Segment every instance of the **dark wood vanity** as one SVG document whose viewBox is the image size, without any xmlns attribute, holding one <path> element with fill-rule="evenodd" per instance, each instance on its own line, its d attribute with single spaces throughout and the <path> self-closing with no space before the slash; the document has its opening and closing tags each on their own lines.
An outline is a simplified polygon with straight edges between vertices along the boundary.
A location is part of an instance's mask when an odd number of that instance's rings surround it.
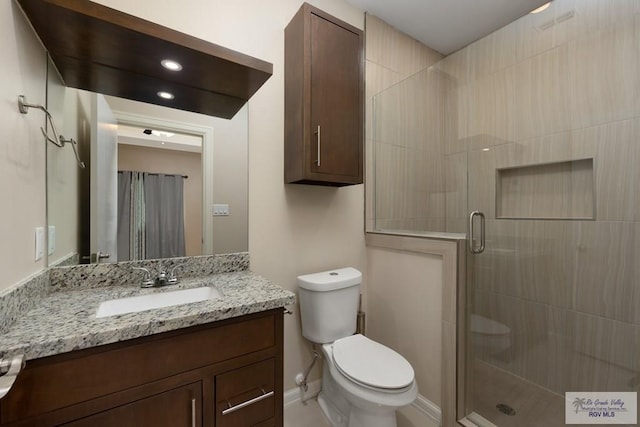
<svg viewBox="0 0 640 427">
<path fill-rule="evenodd" d="M 7 396 L 0 401 L 0 426 L 165 426 L 170 427 L 214 426 L 218 427 L 251 426 L 283 426 L 283 309 L 280 308 L 202 325 L 29 361 Z"/>
</svg>

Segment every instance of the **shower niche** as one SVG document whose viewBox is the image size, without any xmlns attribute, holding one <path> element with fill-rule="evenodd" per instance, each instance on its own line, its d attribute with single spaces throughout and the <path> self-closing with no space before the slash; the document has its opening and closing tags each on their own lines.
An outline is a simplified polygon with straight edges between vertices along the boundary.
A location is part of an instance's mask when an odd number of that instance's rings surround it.
<svg viewBox="0 0 640 427">
<path fill-rule="evenodd" d="M 591 220 L 595 219 L 594 163 L 593 158 L 580 159 L 496 169 L 496 217 L 503 219 L 558 219 Z"/>
</svg>

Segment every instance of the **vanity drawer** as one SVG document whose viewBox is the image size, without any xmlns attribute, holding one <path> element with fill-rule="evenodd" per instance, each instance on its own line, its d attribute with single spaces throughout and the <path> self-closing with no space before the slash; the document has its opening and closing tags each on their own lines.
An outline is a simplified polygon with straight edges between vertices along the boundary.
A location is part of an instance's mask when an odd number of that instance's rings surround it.
<svg viewBox="0 0 640 427">
<path fill-rule="evenodd" d="M 258 425 L 263 425 L 275 416 L 275 375 L 276 363 L 275 359 L 270 359 L 250 365 L 216 376 L 215 380 L 216 420 L 215 427 L 242 427 Z"/>
<path fill-rule="evenodd" d="M 27 366 L 18 377 L 10 393 L 0 401 L 0 424 L 23 419 L 96 398 L 185 372 L 232 359 L 253 352 L 276 348 L 276 318 L 274 310 L 152 336 L 27 362 Z M 269 385 L 273 387 L 273 378 Z"/>
</svg>

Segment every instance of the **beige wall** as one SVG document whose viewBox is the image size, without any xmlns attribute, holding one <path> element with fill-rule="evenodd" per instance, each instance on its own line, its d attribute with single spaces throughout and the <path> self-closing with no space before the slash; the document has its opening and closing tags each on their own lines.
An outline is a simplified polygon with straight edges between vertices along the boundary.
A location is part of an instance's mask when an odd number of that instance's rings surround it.
<svg viewBox="0 0 640 427">
<path fill-rule="evenodd" d="M 295 276 L 302 274 L 346 265 L 365 270 L 364 219 L 364 191 L 362 185 L 338 189 L 320 187 L 285 185 L 283 180 L 284 98 L 284 28 L 302 4 L 300 0 L 285 0 L 269 1 L 253 0 L 218 2 L 203 0 L 189 2 L 189 9 L 182 2 L 164 2 L 116 0 L 102 0 L 101 3 L 270 62 L 274 63 L 274 74 L 249 102 L 249 248 L 252 270 L 288 289 L 295 290 Z M 285 389 L 294 387 L 294 375 L 302 370 L 310 360 L 310 347 L 302 338 L 299 325 L 299 315 L 285 318 Z M 311 3 L 357 27 L 363 28 L 363 13 L 339 0 L 322 0 Z"/>
<path fill-rule="evenodd" d="M 185 248 L 187 256 L 202 255 L 202 176 L 201 157 L 200 153 L 195 153 L 138 146 L 132 145 L 118 144 L 118 170 L 184 175 L 188 177 L 184 181 L 184 215 L 185 237 Z"/>
<path fill-rule="evenodd" d="M 39 128 L 45 124 L 45 116 L 40 110 L 30 109 L 26 116 L 19 113 L 17 103 L 17 95 L 24 94 L 30 103 L 45 105 L 46 57 L 43 49 L 32 32 L 16 3 L 11 1 L 1 1 L 0 6 L 0 49 L 3 58 L 2 75 L 0 82 L 0 130 L 0 194 L 2 198 L 2 208 L 0 212 L 0 222 L 2 241 L 0 245 L 0 269 L 2 276 L 0 283 L 0 292 L 45 267 L 45 259 L 34 262 L 35 227 L 40 226 L 44 227 L 46 222 L 45 181 L 45 142 Z"/>
<path fill-rule="evenodd" d="M 80 230 L 79 225 L 81 204 L 78 195 L 80 177 L 83 171 L 79 167 L 72 147 L 68 146 L 60 148 L 49 145 L 47 152 L 47 216 L 48 226 L 55 226 L 55 248 L 53 253 L 49 256 L 47 265 L 52 265 L 74 254 L 79 254 Z M 66 139 L 72 139 L 78 142 L 79 147 L 83 147 L 89 144 L 89 136 L 90 120 L 79 99 L 82 96 L 88 97 L 88 93 L 81 93 L 77 90 L 65 87 L 56 71 L 50 65 L 47 78 L 47 108 L 54 118 L 58 132 Z M 81 153 L 81 160 L 89 164 L 89 159 L 85 151 Z"/>
<path fill-rule="evenodd" d="M 367 249 L 368 284 L 367 334 L 373 339 L 393 348 L 404 356 L 411 364 L 415 371 L 420 394 L 436 404 L 441 406 L 442 296 L 442 257 L 373 247 Z"/>
</svg>

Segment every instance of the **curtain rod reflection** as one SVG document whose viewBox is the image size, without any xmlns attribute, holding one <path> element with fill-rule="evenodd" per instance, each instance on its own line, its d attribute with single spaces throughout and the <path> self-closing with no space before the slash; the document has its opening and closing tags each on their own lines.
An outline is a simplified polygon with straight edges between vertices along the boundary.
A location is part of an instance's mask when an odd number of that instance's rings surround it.
<svg viewBox="0 0 640 427">
<path fill-rule="evenodd" d="M 188 175 L 176 174 L 158 173 L 153 173 L 138 171 L 135 172 L 147 173 L 149 175 L 157 176 L 157 175 L 176 176 L 180 176 L 185 179 L 188 179 L 189 177 Z M 118 173 L 129 172 L 127 171 L 118 171 Z"/>
</svg>

